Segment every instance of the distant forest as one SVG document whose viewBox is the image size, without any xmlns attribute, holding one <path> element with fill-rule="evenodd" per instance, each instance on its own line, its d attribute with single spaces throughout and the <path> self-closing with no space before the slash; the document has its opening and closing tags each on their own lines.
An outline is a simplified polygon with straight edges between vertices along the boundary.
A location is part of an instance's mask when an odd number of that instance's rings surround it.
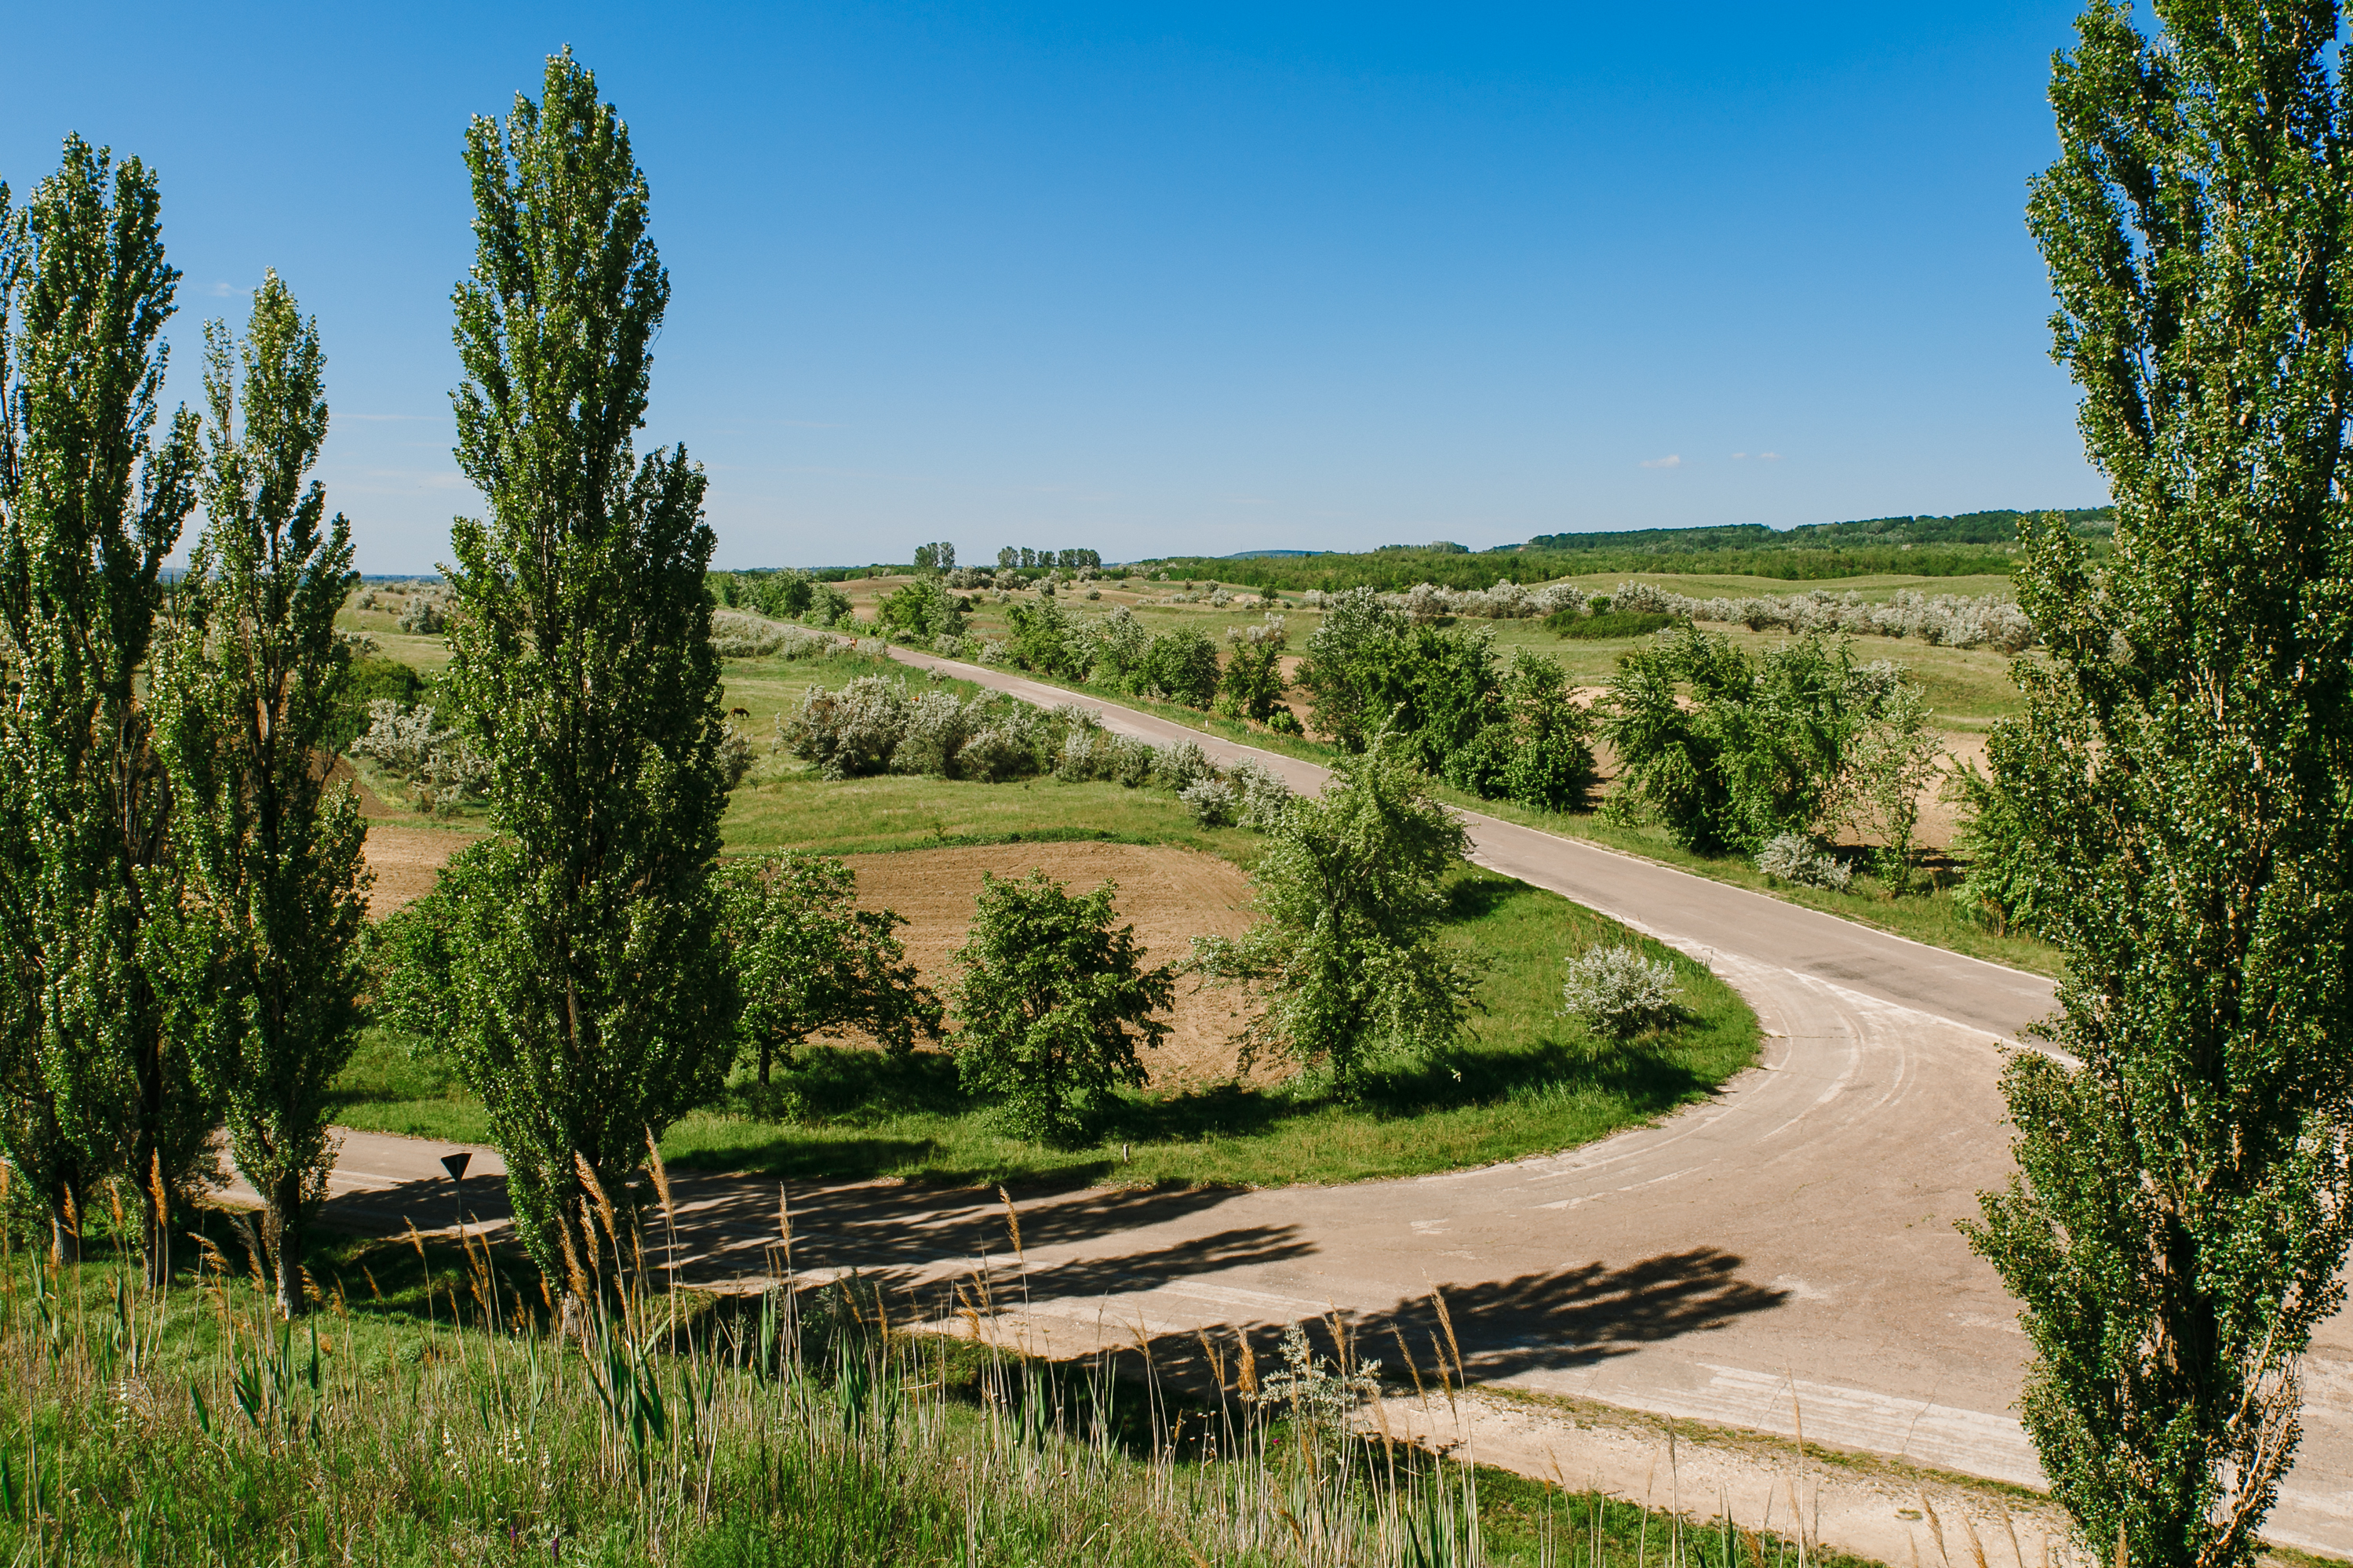
<svg viewBox="0 0 2353 1568">
<path fill-rule="evenodd" d="M 1618 572 L 1747 575 L 1790 581 L 1823 581 L 1883 573 L 1942 577 L 2010 574 L 2015 547 L 2017 510 L 1990 510 L 1948 517 L 1906 516 L 1806 525 L 1783 531 L 1751 525 L 1542 535 L 1522 544 L 1471 554 L 1458 545 L 1392 546 L 1360 553 L 1253 552 L 1226 558 L 1173 557 L 1133 563 L 1124 570 L 1180 580 L 1204 580 L 1296 591 L 1360 586 L 1399 590 L 1421 582 L 1463 589 L 1488 587 L 1506 579 L 1526 583 L 1567 575 Z M 2095 535 L 2109 531 L 2112 509 L 2060 509 L 2076 531 Z"/>
</svg>

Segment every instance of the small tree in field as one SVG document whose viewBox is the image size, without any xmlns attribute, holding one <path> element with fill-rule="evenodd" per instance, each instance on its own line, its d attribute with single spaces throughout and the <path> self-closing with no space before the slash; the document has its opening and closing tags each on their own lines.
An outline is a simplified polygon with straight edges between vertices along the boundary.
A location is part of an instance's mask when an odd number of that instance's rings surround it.
<svg viewBox="0 0 2353 1568">
<path fill-rule="evenodd" d="M 1082 1136 L 1112 1089 L 1146 1081 L 1136 1044 L 1156 1047 L 1169 1028 L 1151 1016 L 1173 1003 L 1174 974 L 1166 965 L 1145 970 L 1132 925 L 1113 929 L 1114 885 L 1107 881 L 1087 895 L 1074 897 L 1039 870 L 1018 882 L 986 877 L 968 941 L 952 955 L 964 971 L 951 998 L 958 1026 L 955 1043 L 962 1079 L 970 1089 L 1004 1097 L 1013 1125 L 1026 1136 L 1067 1142 Z"/>
<path fill-rule="evenodd" d="M 721 933 L 731 957 L 743 1010 L 738 1026 L 743 1043 L 755 1057 L 758 1083 L 769 1085 L 773 1062 L 818 1031 L 845 1026 L 863 1029 L 898 1054 L 911 1050 L 919 1033 L 936 1038 L 940 1033 L 941 1005 L 918 978 L 893 931 L 904 919 L 888 910 L 861 910 L 854 905 L 855 876 L 839 859 L 792 851 L 782 855 L 733 858 L 723 863 L 716 879 L 722 907 Z"/>
<path fill-rule="evenodd" d="M 1419 777 L 1385 739 L 1367 752 L 1337 764 L 1335 782 L 1320 798 L 1293 797 L 1267 830 L 1271 844 L 1251 875 L 1260 921 L 1241 938 L 1197 937 L 1188 967 L 1219 981 L 1246 986 L 1262 1005 L 1241 1036 L 1243 1063 L 1274 1050 L 1306 1067 L 1323 1066 L 1344 1086 L 1367 1054 L 1381 1046 L 1417 1051 L 1441 1047 L 1456 1039 L 1468 1012 L 1480 965 L 1436 937 L 1447 907 L 1441 881 L 1468 844 L 1460 822 L 1429 796 Z"/>
<path fill-rule="evenodd" d="M 2162 37 L 2143 37 L 2121 5 L 2092 5 L 2052 80 L 2063 156 L 2034 185 L 2029 219 L 2054 283 L 2056 353 L 2083 390 L 2079 426 L 2116 503 L 2113 556 L 2098 568 L 2055 516 L 2025 527 L 2020 598 L 2050 645 L 2048 663 L 2018 666 L 2028 711 L 1989 752 L 2013 838 L 2042 864 L 2019 869 L 2068 966 L 2050 1037 L 2071 1059 L 2021 1053 L 2004 1072 L 2019 1175 L 1985 1200 L 1970 1238 L 2021 1301 L 2032 1355 L 2021 1411 L 2055 1492 L 2091 1546 L 2143 1563 L 2221 1568 L 2248 1562 L 2298 1438 L 2299 1363 L 2315 1325 L 2338 1308 L 2353 1203 L 2353 510 L 2348 510 L 2348 416 L 2353 406 L 2353 132 L 2334 5 L 2157 1 Z"/>
<path fill-rule="evenodd" d="M 548 60 L 542 103 L 520 98 L 505 126 L 477 119 L 466 144 L 476 207 L 477 263 L 456 294 L 457 339 L 467 380 L 454 395 L 459 466 L 490 501 L 489 518 L 454 525 L 448 691 L 470 746 L 488 763 L 490 815 L 499 835 L 448 870 L 456 1054 L 505 1158 L 519 1230 L 537 1262 L 579 1298 L 596 1241 L 585 1218 L 583 1169 L 609 1191 L 644 1159 L 649 1137 L 718 1091 L 735 1052 L 735 1001 L 718 937 L 719 904 L 711 882 L 726 791 L 717 750 L 724 731 L 704 579 L 714 539 L 702 514 L 705 477 L 680 447 L 638 458 L 632 443 L 647 409 L 650 342 L 667 305 L 668 281 L 647 231 L 649 195 L 621 120 L 567 52 Z"/>
<path fill-rule="evenodd" d="M 305 1218 L 322 1198 L 332 1162 L 325 1093 L 357 1043 L 364 882 L 364 826 L 353 790 L 324 782 L 343 656 L 333 618 L 356 580 L 346 520 L 326 520 L 322 488 L 306 479 L 328 428 L 318 334 L 273 272 L 257 293 L 242 356 L 220 322 L 207 329 L 205 530 L 180 593 L 181 615 L 159 645 L 153 704 L 175 797 L 176 850 L 185 885 L 180 907 L 159 923 L 159 946 L 170 953 L 169 998 L 195 1067 L 225 1110 L 233 1158 L 264 1201 L 279 1309 L 290 1316 L 305 1310 L 300 1247 Z"/>
<path fill-rule="evenodd" d="M 0 1076 L 11 1091 L 0 1128 L 9 1163 L 40 1191 L 63 1252 L 97 1181 L 128 1177 L 142 1214 L 142 1247 L 151 1282 L 166 1278 L 170 1201 L 202 1159 L 213 1121 L 186 1061 L 166 1031 L 146 948 L 157 900 L 170 898 L 170 795 L 140 686 L 164 590 L 159 573 L 195 501 L 195 417 L 183 410 L 154 440 L 166 360 L 159 331 L 171 313 L 179 274 L 164 260 L 156 180 L 135 158 L 114 166 L 107 153 L 69 137 L 61 166 L 0 235 L 0 350 L 7 355 L 0 404 L 0 601 L 12 697 L 0 719 L 0 798 L 5 798 L 7 1017 L 0 1023 Z"/>
</svg>

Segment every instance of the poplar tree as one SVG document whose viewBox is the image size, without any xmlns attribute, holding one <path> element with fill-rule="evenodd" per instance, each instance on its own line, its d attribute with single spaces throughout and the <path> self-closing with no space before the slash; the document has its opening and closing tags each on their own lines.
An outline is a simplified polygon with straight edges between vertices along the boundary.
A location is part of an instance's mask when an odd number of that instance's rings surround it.
<svg viewBox="0 0 2353 1568">
<path fill-rule="evenodd" d="M 168 882 L 169 789 L 138 689 L 164 591 L 159 572 L 195 502 L 195 417 L 183 409 L 155 438 L 166 353 L 158 334 L 173 309 L 178 274 L 164 258 L 156 182 L 145 166 L 68 137 L 60 169 L 39 185 L 10 232 L 5 453 L 0 451 L 0 615 L 8 637 L 10 699 L 0 725 L 8 986 L 5 1051 L 12 1101 L 1 1125 L 9 1162 L 41 1191 L 64 1253 L 95 1182 L 128 1176 L 142 1215 L 142 1247 L 150 1280 L 164 1278 L 170 1202 L 203 1157 L 212 1121 L 184 1058 L 167 1036 L 144 950 L 158 887 Z"/>
<path fill-rule="evenodd" d="M 289 1317 L 305 1310 L 301 1237 L 332 1166 L 325 1094 L 356 1044 L 362 980 L 358 951 L 365 913 L 364 826 L 352 788 L 328 783 L 336 684 L 346 662 L 333 617 L 356 581 L 347 520 L 326 517 L 323 488 L 309 477 L 329 427 L 319 335 L 274 271 L 257 292 L 242 345 L 216 321 L 206 328 L 205 462 L 200 486 L 206 522 L 157 652 L 153 699 L 158 739 L 173 784 L 182 903 L 156 931 L 167 1004 L 198 1072 L 223 1108 L 234 1161 L 262 1199 L 279 1307 Z"/>
<path fill-rule="evenodd" d="M 520 96 L 505 125 L 478 118 L 466 139 L 476 212 L 477 262 L 456 293 L 456 338 L 467 381 L 454 393 L 459 466 L 490 501 L 488 518 L 454 524 L 448 695 L 472 745 L 488 763 L 493 838 L 450 870 L 457 1055 L 504 1155 L 519 1229 L 541 1266 L 581 1298 L 598 1249 L 584 1207 L 584 1172 L 611 1193 L 675 1117 L 717 1092 L 734 1052 L 734 997 L 717 937 L 712 870 L 726 790 L 716 751 L 723 725 L 703 579 L 714 540 L 701 513 L 705 477 L 681 447 L 638 458 L 632 445 L 648 404 L 650 341 L 667 305 L 669 284 L 647 230 L 649 193 L 621 120 L 568 52 L 548 59 L 542 102 Z"/>
<path fill-rule="evenodd" d="M 2048 665 L 2021 665 L 2028 710 L 1994 750 L 1997 787 L 2043 862 L 2034 878 L 2068 966 L 2049 1037 L 2070 1059 L 2021 1053 L 2005 1069 L 2019 1175 L 1985 1201 L 1971 1239 L 2021 1300 L 2033 1356 L 2021 1410 L 2054 1490 L 2092 1547 L 2141 1563 L 2211 1565 L 2247 1563 L 2298 1437 L 2298 1363 L 2315 1323 L 2337 1309 L 2353 1204 L 2353 523 L 2345 497 L 2348 409 L 2353 406 L 2353 149 L 2332 4 L 2155 0 L 2161 36 L 2143 37 L 2122 6 L 2093 4 L 2052 73 L 2061 159 L 2034 183 L 2028 216 L 2055 288 L 2055 355 L 2081 387 L 2080 428 L 2116 503 L 2113 557 L 2095 564 L 2056 517 L 2026 527 L 2020 597 L 2049 643 Z"/>
</svg>

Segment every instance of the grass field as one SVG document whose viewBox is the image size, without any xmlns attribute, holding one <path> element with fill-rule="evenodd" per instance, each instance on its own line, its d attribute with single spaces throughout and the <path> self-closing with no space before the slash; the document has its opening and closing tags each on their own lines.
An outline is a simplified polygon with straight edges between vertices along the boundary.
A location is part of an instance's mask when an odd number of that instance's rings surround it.
<svg viewBox="0 0 2353 1568">
<path fill-rule="evenodd" d="M 1482 1562 L 1499 1568 L 1732 1568 L 1736 1561 L 1795 1560 L 1790 1543 L 1703 1521 L 1553 1486 L 1347 1432 L 1285 1403 L 1254 1404 L 1233 1373 L 1171 1381 L 1183 1345 L 1055 1368 L 948 1334 L 892 1332 L 839 1288 L 726 1302 L 657 1289 L 609 1295 L 579 1344 L 552 1335 L 535 1279 L 512 1258 L 441 1240 L 332 1243 L 308 1260 L 325 1300 L 308 1325 L 280 1326 L 242 1272 L 244 1244 L 217 1215 L 207 1224 L 211 1262 L 151 1294 L 111 1257 L 52 1271 L 19 1251 L 0 1258 L 0 1554 L 7 1563 L 180 1564 L 320 1563 L 786 1568 L 854 1563 L 1173 1568 L 1211 1562 L 1265 1565 Z M 1261 1332 L 1261 1366 L 1277 1361 L 1271 1334 Z"/>
</svg>

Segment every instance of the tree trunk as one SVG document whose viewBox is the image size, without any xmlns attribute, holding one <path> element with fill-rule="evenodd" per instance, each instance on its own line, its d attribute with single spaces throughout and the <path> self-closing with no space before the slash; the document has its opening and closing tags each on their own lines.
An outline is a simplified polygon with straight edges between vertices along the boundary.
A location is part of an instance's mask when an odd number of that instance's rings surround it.
<svg viewBox="0 0 2353 1568">
<path fill-rule="evenodd" d="M 52 1227 L 52 1261 L 60 1267 L 79 1263 L 80 1258 L 79 1205 L 70 1176 L 61 1176 L 56 1180 L 47 1196 Z"/>
<path fill-rule="evenodd" d="M 773 1046 L 769 1039 L 763 1037 L 760 1044 L 759 1056 L 758 1082 L 764 1090 L 768 1088 L 770 1081 Z"/>
<path fill-rule="evenodd" d="M 301 1177 L 290 1172 L 273 1184 L 266 1222 L 273 1258 L 277 1308 L 281 1317 L 290 1320 L 307 1314 L 309 1305 L 301 1263 Z"/>
</svg>

